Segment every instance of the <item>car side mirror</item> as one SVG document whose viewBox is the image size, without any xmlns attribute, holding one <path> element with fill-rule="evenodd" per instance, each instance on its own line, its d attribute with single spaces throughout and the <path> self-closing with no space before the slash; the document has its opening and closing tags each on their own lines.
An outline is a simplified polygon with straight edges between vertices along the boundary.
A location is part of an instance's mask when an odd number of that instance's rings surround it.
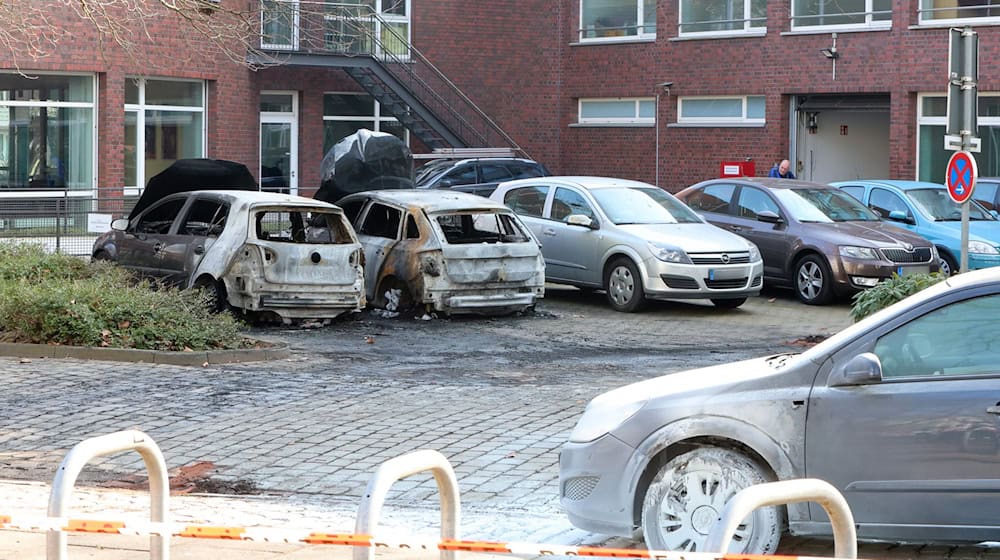
<svg viewBox="0 0 1000 560">
<path fill-rule="evenodd" d="M 842 366 L 836 369 L 831 376 L 829 386 L 849 386 L 874 384 L 882 381 L 882 365 L 878 356 L 870 352 L 865 352 L 850 359 Z"/>
<path fill-rule="evenodd" d="M 757 214 L 757 220 L 766 223 L 777 224 L 785 222 L 779 215 L 772 211 L 768 210 L 765 210 Z"/>
<path fill-rule="evenodd" d="M 129 220 L 122 218 L 112 220 L 111 225 L 111 229 L 118 231 L 125 231 L 129 224 Z"/>
<path fill-rule="evenodd" d="M 1000 212 L 999 214 L 997 210 L 989 210 L 989 213 L 995 218 L 1000 218 Z"/>
<path fill-rule="evenodd" d="M 592 229 L 598 229 L 599 226 L 595 220 L 588 216 L 580 214 L 572 214 L 566 218 L 566 224 L 575 225 L 586 227 Z"/>
<path fill-rule="evenodd" d="M 911 220 L 909 220 L 906 213 L 902 211 L 898 210 L 894 210 L 889 213 L 888 219 L 894 221 L 906 223 L 911 223 Z"/>
<path fill-rule="evenodd" d="M 442 178 L 437 184 L 436 188 L 447 188 L 451 187 L 455 185 L 455 180 L 451 178 Z"/>
</svg>

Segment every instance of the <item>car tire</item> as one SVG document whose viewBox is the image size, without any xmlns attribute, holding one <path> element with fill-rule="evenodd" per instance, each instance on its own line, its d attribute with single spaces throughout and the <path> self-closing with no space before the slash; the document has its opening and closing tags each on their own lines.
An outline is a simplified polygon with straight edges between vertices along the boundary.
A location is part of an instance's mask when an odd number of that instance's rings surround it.
<svg viewBox="0 0 1000 560">
<path fill-rule="evenodd" d="M 938 248 L 939 258 L 939 270 L 943 276 L 951 276 L 957 274 L 959 270 L 958 264 L 948 251 Z"/>
<path fill-rule="evenodd" d="M 207 276 L 203 276 L 196 281 L 192 287 L 204 290 L 206 294 L 205 304 L 210 313 L 218 313 L 224 310 L 228 307 L 227 299 L 224 288 L 221 283 Z"/>
<path fill-rule="evenodd" d="M 832 274 L 829 267 L 822 257 L 815 255 L 807 255 L 799 260 L 794 267 L 793 286 L 797 296 L 802 302 L 811 305 L 825 305 L 833 299 Z"/>
<path fill-rule="evenodd" d="M 104 250 L 100 250 L 93 256 L 92 260 L 97 261 L 104 261 L 113 262 L 113 260 L 108 252 Z"/>
<path fill-rule="evenodd" d="M 743 305 L 747 300 L 747 298 L 742 298 L 718 299 L 710 299 L 714 306 L 723 309 L 735 309 Z"/>
<path fill-rule="evenodd" d="M 608 301 L 612 308 L 617 311 L 629 313 L 641 310 L 646 304 L 642 282 L 635 265 L 629 258 L 618 258 L 611 263 L 605 274 L 604 285 Z"/>
<path fill-rule="evenodd" d="M 703 550 L 706 539 L 727 501 L 738 492 L 750 486 L 766 482 L 770 479 L 756 462 L 735 450 L 713 447 L 700 447 L 681 454 L 667 462 L 656 475 L 646 492 L 642 507 L 642 529 L 647 547 L 651 550 L 662 550 L 700 552 L 721 552 Z M 783 509 L 777 505 L 757 509 L 740 524 L 731 541 L 728 553 L 733 554 L 771 554 L 777 549 L 783 529 Z"/>
</svg>

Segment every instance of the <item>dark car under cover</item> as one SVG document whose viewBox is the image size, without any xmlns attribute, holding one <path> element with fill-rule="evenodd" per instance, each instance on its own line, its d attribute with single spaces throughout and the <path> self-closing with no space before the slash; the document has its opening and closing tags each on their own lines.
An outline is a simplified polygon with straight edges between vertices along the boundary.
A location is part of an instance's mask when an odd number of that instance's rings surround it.
<svg viewBox="0 0 1000 560">
<path fill-rule="evenodd" d="M 321 163 L 321 187 L 313 197 L 332 204 L 348 195 L 363 191 L 393 189 L 413 189 L 413 158 L 410 149 L 397 137 L 390 134 L 362 129 L 342 139 L 327 152 Z"/>
<path fill-rule="evenodd" d="M 227 160 L 200 158 L 179 159 L 164 170 L 150 179 L 128 217 L 129 221 L 157 201 L 172 194 L 197 190 L 259 190 L 258 185 L 249 169 L 243 164 Z"/>
</svg>

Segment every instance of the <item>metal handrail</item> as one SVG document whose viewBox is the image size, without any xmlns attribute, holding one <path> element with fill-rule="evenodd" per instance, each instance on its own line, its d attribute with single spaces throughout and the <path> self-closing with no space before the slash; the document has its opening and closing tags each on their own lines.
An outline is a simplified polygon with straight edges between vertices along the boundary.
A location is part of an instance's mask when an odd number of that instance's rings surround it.
<svg viewBox="0 0 1000 560">
<path fill-rule="evenodd" d="M 148 474 L 151 510 L 150 521 L 163 523 L 168 522 L 169 511 L 167 503 L 169 494 L 169 481 L 167 468 L 161 451 L 152 439 L 142 431 L 127 430 L 87 439 L 74 446 L 64 458 L 53 481 L 47 516 L 60 518 L 65 517 L 76 480 L 83 467 L 93 458 L 123 451 L 136 450 L 144 461 Z M 64 532 L 50 529 L 47 533 L 46 559 L 51 560 L 65 560 L 67 555 L 67 538 Z M 161 534 L 153 534 L 150 538 L 150 557 L 154 560 L 169 560 L 169 540 Z"/>
<path fill-rule="evenodd" d="M 310 23 L 309 10 L 303 10 L 304 4 L 318 6 L 320 11 L 313 13 L 325 22 L 338 21 L 348 33 L 340 32 L 331 35 L 325 27 L 310 45 L 308 39 L 299 41 L 298 50 L 302 49 L 303 43 L 317 51 L 352 56 L 370 56 L 397 79 L 409 86 L 412 94 L 426 106 L 459 137 L 471 147 L 491 147 L 491 136 L 528 158 L 527 153 L 507 133 L 401 34 L 393 27 L 393 22 L 384 18 L 369 6 L 361 4 L 326 2 L 299 2 L 297 20 L 299 32 L 306 32 Z M 408 55 L 401 56 L 396 52 L 402 48 Z M 431 81 L 435 82 L 439 87 L 431 86 Z"/>
<path fill-rule="evenodd" d="M 369 481 L 357 513 L 355 535 L 373 535 L 385 499 L 392 484 L 401 479 L 425 471 L 431 471 L 437 483 L 441 507 L 441 540 L 459 540 L 460 500 L 458 483 L 453 469 L 449 461 L 439 452 L 432 450 L 418 450 L 386 461 L 380 465 Z M 353 560 L 372 560 L 374 556 L 373 547 L 354 547 Z M 455 560 L 458 554 L 453 550 L 441 549 L 440 560 Z"/>
<path fill-rule="evenodd" d="M 710 531 L 705 544 L 706 551 L 726 553 L 733 534 L 742 521 L 756 509 L 762 507 L 809 501 L 818 503 L 826 512 L 833 528 L 835 549 L 835 558 L 857 559 L 857 539 L 853 516 L 845 498 L 835 487 L 823 480 L 806 478 L 759 484 L 743 489 L 729 500 Z"/>
</svg>

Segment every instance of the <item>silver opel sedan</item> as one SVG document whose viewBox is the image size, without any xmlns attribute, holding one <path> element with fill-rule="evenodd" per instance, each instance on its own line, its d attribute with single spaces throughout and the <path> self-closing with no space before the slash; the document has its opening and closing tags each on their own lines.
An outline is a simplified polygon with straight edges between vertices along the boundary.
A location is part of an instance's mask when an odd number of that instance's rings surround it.
<svg viewBox="0 0 1000 560">
<path fill-rule="evenodd" d="M 517 213 L 541 243 L 546 269 L 546 281 L 606 291 L 608 302 L 616 311 L 633 312 L 642 308 L 649 299 L 710 299 L 717 308 L 736 308 L 761 291 L 763 268 L 761 256 L 755 245 L 739 236 L 707 223 L 683 203 L 662 189 L 637 181 L 598 177 L 564 177 L 532 178 L 501 183 L 489 198 L 504 204 Z"/>
<path fill-rule="evenodd" d="M 991 268 L 954 276 L 873 315 L 800 354 L 784 354 L 665 375 L 603 393 L 590 402 L 560 453 L 560 501 L 573 524 L 589 531 L 628 536 L 640 526 L 651 549 L 700 551 L 722 507 L 738 491 L 759 482 L 807 477 L 826 480 L 842 492 L 851 508 L 860 539 L 921 542 L 996 541 L 1000 531 L 1000 426 L 1000 268 Z M 830 535 L 829 518 L 816 503 L 759 508 L 738 528 L 729 553 L 766 554 L 775 551 L 785 526 L 793 535 Z"/>
</svg>

